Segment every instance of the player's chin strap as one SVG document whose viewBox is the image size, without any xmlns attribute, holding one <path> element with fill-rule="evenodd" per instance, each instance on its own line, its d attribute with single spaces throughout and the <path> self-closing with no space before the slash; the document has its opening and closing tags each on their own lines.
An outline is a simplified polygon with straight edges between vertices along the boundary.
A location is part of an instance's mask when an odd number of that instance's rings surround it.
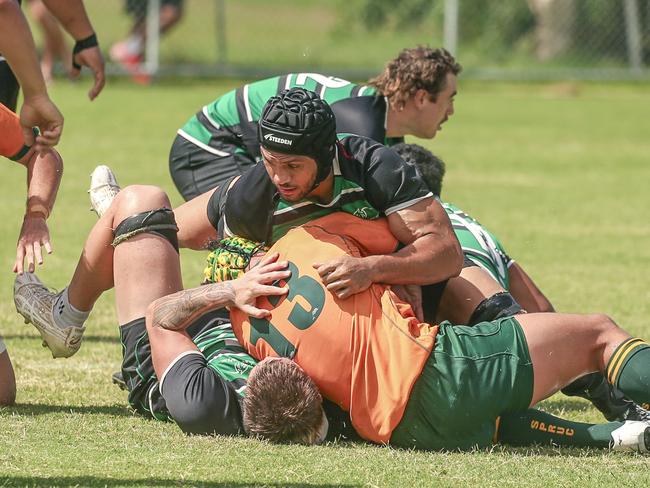
<svg viewBox="0 0 650 488">
<path fill-rule="evenodd" d="M 219 282 L 235 279 L 245 272 L 249 264 L 252 257 L 259 253 L 265 253 L 269 248 L 262 243 L 251 241 L 241 237 L 234 236 L 222 239 L 217 246 L 207 257 L 207 262 L 208 266 L 204 269 L 204 279 L 203 284 Z"/>
<path fill-rule="evenodd" d="M 507 317 L 521 313 L 526 313 L 523 309 L 514 299 L 510 293 L 506 292 L 501 292 L 483 300 L 476 308 L 469 319 L 468 326 L 473 326 L 481 322 L 489 322 L 501 318 Z"/>
</svg>

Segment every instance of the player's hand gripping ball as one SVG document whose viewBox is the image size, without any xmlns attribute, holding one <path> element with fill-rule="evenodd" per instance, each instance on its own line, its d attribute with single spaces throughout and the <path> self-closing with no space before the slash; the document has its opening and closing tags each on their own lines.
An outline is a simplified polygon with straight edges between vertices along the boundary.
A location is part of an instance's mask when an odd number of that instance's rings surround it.
<svg viewBox="0 0 650 488">
<path fill-rule="evenodd" d="M 207 266 L 204 270 L 204 284 L 208 283 L 212 283 L 235 279 L 247 270 L 253 257 L 258 256 L 267 252 L 269 248 L 262 243 L 251 241 L 244 238 L 235 236 L 222 239 L 219 243 L 216 249 L 210 252 L 207 258 Z"/>
</svg>

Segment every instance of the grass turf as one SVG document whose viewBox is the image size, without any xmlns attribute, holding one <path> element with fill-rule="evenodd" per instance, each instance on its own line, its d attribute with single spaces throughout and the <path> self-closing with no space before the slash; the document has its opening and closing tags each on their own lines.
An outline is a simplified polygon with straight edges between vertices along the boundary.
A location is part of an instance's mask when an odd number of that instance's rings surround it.
<svg viewBox="0 0 650 488">
<path fill-rule="evenodd" d="M 648 459 L 635 455 L 555 448 L 510 449 L 501 447 L 474 453 L 424 453 L 344 443 L 316 447 L 274 446 L 247 439 L 186 437 L 173 425 L 141 419 L 127 411 L 125 394 L 110 383 L 110 375 L 120 365 L 120 349 L 111 292 L 101 298 L 91 316 L 82 350 L 73 358 L 53 361 L 32 327 L 23 325 L 13 306 L 11 292 L 14 246 L 24 207 L 24 169 L 7 161 L 3 169 L 3 205 L 0 211 L 0 264 L 6 272 L 1 274 L 0 325 L 16 369 L 19 393 L 16 407 L 0 409 L 0 486 L 467 486 L 570 486 L 639 485 L 650 480 Z M 650 177 L 647 110 L 650 99 L 647 87 L 622 85 L 518 85 L 461 83 L 455 114 L 436 140 L 425 144 L 447 161 L 448 170 L 442 195 L 474 215 L 498 235 L 512 256 L 524 265 L 559 310 L 576 312 L 605 311 L 634 334 L 649 337 L 650 294 L 645 273 L 650 263 L 650 227 L 644 211 L 650 207 L 650 194 L 645 190 Z M 55 250 L 39 273 L 47 284 L 60 289 L 67 283 L 79 255 L 83 239 L 94 222 L 86 194 L 90 172 L 98 162 L 112 165 L 122 185 L 145 182 L 161 185 L 180 203 L 167 172 L 167 154 L 176 129 L 199 107 L 240 82 L 228 81 L 156 85 L 148 88 L 112 81 L 98 100 L 90 104 L 85 98 L 88 79 L 74 85 L 59 81 L 51 90 L 67 119 L 60 149 L 67 165 L 56 208 L 50 220 Z M 550 412 L 583 421 L 601 421 L 597 412 L 583 401 L 556 395 L 542 405 Z M 204 257 L 201 253 L 182 253 L 186 286 L 199 282 Z"/>
</svg>

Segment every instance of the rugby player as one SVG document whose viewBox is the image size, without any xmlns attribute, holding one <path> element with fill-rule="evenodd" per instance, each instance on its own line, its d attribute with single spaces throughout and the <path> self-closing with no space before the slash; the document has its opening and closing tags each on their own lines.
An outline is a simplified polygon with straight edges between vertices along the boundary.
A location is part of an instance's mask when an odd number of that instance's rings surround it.
<svg viewBox="0 0 650 488">
<path fill-rule="evenodd" d="M 25 259 L 27 263 L 27 270 L 33 271 L 36 263 L 43 264 L 42 247 L 49 253 L 52 252 L 49 231 L 46 221 L 52 210 L 63 171 L 63 162 L 58 153 L 52 149 L 37 155 L 35 150 L 26 144 L 18 116 L 2 104 L 0 104 L 0 155 L 24 165 L 27 169 L 27 205 L 18 240 L 13 271 L 21 273 L 25 268 Z M 16 386 L 13 368 L 4 342 L 0 334 L 0 406 L 13 404 L 16 394 Z"/>
<path fill-rule="evenodd" d="M 402 141 L 405 134 L 423 138 L 432 138 L 454 111 L 453 103 L 456 92 L 456 79 L 462 68 L 445 49 L 432 49 L 421 46 L 404 50 L 393 60 L 388 63 L 384 71 L 365 85 L 357 85 L 336 77 L 312 73 L 294 73 L 250 83 L 227 93 L 203 107 L 179 130 L 171 148 L 169 159 L 170 173 L 177 188 L 185 200 L 189 200 L 220 185 L 230 177 L 241 174 L 262 160 L 257 124 L 265 103 L 285 89 L 299 87 L 313 91 L 330 104 L 335 115 L 337 133 L 361 135 L 389 145 Z"/>
<path fill-rule="evenodd" d="M 503 289 L 509 291 L 514 299 L 529 313 L 553 312 L 554 308 L 548 299 L 521 266 L 508 255 L 499 239 L 491 232 L 465 211 L 454 205 L 441 199 L 442 182 L 445 174 L 445 165 L 443 161 L 423 147 L 416 144 L 399 143 L 392 148 L 406 162 L 416 166 L 426 184 L 433 194 L 440 202 L 449 217 L 464 254 L 466 258 L 488 273 Z M 448 284 L 439 306 L 438 319 L 443 318 L 455 323 L 471 324 L 471 319 L 467 321 L 455 314 L 457 310 L 455 304 L 460 294 L 466 300 L 468 291 L 462 285 L 462 281 L 472 282 L 471 278 L 464 280 L 464 273 L 473 268 L 464 268 L 459 278 Z"/>
<path fill-rule="evenodd" d="M 311 263 L 315 256 L 326 260 L 342 254 L 360 256 L 390 250 L 397 242 L 382 220 L 357 224 L 352 216 L 340 214 L 327 216 L 291 230 L 269 250 L 289 262 L 291 278 L 278 284 L 289 287 L 286 296 L 261 298 L 256 306 L 269 312 L 268 317 L 248 316 L 243 311 L 231 309 L 231 319 L 236 335 L 252 356 L 262 361 L 251 371 L 244 403 L 244 426 L 248 433 L 275 441 L 311 442 L 323 426 L 318 392 L 350 413 L 353 426 L 363 438 L 374 442 L 419 449 L 468 449 L 488 446 L 497 441 L 512 445 L 547 443 L 572 446 L 625 448 L 641 452 L 650 451 L 650 423 L 639 421 L 612 422 L 598 425 L 575 423 L 529 408 L 558 391 L 578 376 L 600 370 L 609 383 L 640 404 L 650 400 L 650 344 L 629 335 L 605 315 L 525 314 L 467 327 L 443 322 L 436 326 L 418 321 L 409 305 L 398 298 L 386 285 L 377 284 L 349 298 L 342 299 L 329 292 Z M 193 291 L 165 298 L 163 312 L 152 311 L 152 328 L 174 330 L 200 309 L 189 307 L 183 311 L 181 303 L 192 303 Z M 303 395 L 283 394 L 301 388 Z"/>
</svg>

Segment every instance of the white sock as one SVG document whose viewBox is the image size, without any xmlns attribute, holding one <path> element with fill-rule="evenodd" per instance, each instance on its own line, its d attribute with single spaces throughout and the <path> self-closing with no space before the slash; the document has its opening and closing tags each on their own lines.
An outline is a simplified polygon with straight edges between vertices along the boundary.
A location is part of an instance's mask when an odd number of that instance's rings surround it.
<svg viewBox="0 0 650 488">
<path fill-rule="evenodd" d="M 89 315 L 91 311 L 81 311 L 77 309 L 69 302 L 68 287 L 66 287 L 59 295 L 55 302 L 53 312 L 54 321 L 58 326 L 63 328 L 71 326 L 82 327 Z"/>
</svg>

